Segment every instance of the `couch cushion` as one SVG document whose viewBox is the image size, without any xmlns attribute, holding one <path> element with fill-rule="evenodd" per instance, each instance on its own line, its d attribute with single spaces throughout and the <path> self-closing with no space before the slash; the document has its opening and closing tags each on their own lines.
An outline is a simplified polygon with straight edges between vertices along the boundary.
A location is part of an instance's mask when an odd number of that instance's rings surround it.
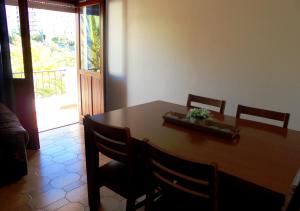
<svg viewBox="0 0 300 211">
<path fill-rule="evenodd" d="M 23 128 L 15 114 L 7 108 L 7 107 L 0 103 L 0 164 L 1 168 L 0 181 L 0 187 L 5 184 L 12 182 L 27 174 L 27 159 L 26 146 L 28 142 L 28 135 L 27 131 Z"/>
<path fill-rule="evenodd" d="M 9 110 L 5 105 L 1 104 L 0 105 L 0 137 L 5 137 L 18 135 L 19 136 L 24 136 L 25 145 L 27 144 L 28 140 L 28 136 L 27 132 L 23 127 L 14 113 Z"/>
</svg>

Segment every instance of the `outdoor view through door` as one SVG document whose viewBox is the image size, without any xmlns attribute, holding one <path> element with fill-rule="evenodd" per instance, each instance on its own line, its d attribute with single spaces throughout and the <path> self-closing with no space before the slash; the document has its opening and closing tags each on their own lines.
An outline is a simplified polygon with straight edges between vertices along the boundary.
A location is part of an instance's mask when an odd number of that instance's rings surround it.
<svg viewBox="0 0 300 211">
<path fill-rule="evenodd" d="M 104 112 L 105 62 L 104 58 L 105 46 L 105 0 L 91 0 L 81 1 L 76 5 L 68 3 L 68 1 L 42 1 L 28 0 L 28 20 L 30 32 L 30 46 L 27 37 L 29 37 L 27 28 L 27 4 L 22 5 L 23 10 L 19 9 L 15 1 L 11 1 L 6 5 L 10 45 L 12 69 L 14 80 L 20 90 L 22 86 L 31 92 L 31 97 L 29 101 L 33 103 L 35 100 L 36 107 L 38 131 L 43 131 L 78 122 L 84 115 L 91 114 L 98 114 Z M 34 116 L 35 121 L 35 111 L 34 107 L 29 115 Z M 36 129 L 36 125 L 31 121 L 29 125 Z M 25 51 L 27 56 L 31 51 L 30 58 L 23 55 Z M 22 20 L 26 24 L 19 25 Z M 23 66 L 27 66 L 27 72 L 25 71 Z M 21 48 L 24 43 L 25 49 Z M 31 66 L 31 56 L 32 58 L 32 69 Z M 27 35 L 23 33 L 27 30 Z M 19 17 L 21 13 L 23 18 Z M 24 2 L 20 0 L 19 3 Z"/>
<path fill-rule="evenodd" d="M 61 12 L 50 10 L 39 9 L 33 8 L 29 8 L 29 17 L 31 41 L 31 45 L 33 68 L 34 86 L 37 117 L 39 131 L 42 131 L 74 123 L 79 122 L 78 108 L 77 104 L 78 100 L 77 93 L 76 49 L 76 25 L 75 13 Z M 22 65 L 23 61 L 22 54 L 22 48 L 20 36 L 19 17 L 19 13 L 16 6 L 7 6 L 7 11 L 10 41 L 13 74 L 14 78 L 23 78 L 24 76 Z"/>
</svg>

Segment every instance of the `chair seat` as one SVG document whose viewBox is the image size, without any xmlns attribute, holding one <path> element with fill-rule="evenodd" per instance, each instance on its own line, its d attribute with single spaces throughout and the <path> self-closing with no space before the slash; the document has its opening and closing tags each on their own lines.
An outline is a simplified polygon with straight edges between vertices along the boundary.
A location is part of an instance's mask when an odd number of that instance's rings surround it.
<svg viewBox="0 0 300 211">
<path fill-rule="evenodd" d="M 122 197 L 127 198 L 128 192 L 129 194 L 128 187 L 129 189 L 128 182 L 128 165 L 124 164 L 124 163 L 113 160 L 108 163 L 100 167 L 98 171 L 99 183 L 99 187 L 103 186 L 107 187 L 115 192 L 119 193 Z M 142 168 L 136 170 L 136 177 L 134 180 L 135 187 L 134 188 L 134 195 L 137 197 L 141 196 L 145 193 L 144 176 L 144 172 Z"/>
<path fill-rule="evenodd" d="M 195 199 L 195 200 L 188 198 L 183 198 L 183 196 L 171 194 L 172 193 L 166 193 L 159 197 L 153 202 L 151 211 L 163 211 L 168 210 L 177 211 L 181 211 L 185 210 L 190 211 L 205 211 L 210 209 L 205 205 L 205 204 L 200 201 Z"/>
</svg>

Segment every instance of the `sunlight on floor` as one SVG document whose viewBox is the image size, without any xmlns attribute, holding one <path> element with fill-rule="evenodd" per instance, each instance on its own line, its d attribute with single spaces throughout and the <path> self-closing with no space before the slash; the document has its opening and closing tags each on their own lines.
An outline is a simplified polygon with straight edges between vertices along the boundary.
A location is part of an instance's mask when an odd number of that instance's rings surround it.
<svg viewBox="0 0 300 211">
<path fill-rule="evenodd" d="M 79 116 L 77 104 L 71 101 L 66 97 L 68 96 L 54 96 L 52 97 L 51 97 L 36 99 L 36 105 L 37 117 L 38 127 L 39 131 L 43 131 L 75 123 L 79 121 Z"/>
</svg>

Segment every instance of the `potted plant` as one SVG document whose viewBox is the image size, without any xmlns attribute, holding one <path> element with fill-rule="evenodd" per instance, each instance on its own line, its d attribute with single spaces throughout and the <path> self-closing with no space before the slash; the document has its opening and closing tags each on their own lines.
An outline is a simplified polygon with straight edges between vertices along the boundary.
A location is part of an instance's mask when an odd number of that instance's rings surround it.
<svg viewBox="0 0 300 211">
<path fill-rule="evenodd" d="M 209 117 L 210 111 L 208 109 L 202 108 L 193 108 L 189 110 L 186 116 L 187 119 L 192 121 L 196 121 L 198 119 L 205 119 Z"/>
</svg>

